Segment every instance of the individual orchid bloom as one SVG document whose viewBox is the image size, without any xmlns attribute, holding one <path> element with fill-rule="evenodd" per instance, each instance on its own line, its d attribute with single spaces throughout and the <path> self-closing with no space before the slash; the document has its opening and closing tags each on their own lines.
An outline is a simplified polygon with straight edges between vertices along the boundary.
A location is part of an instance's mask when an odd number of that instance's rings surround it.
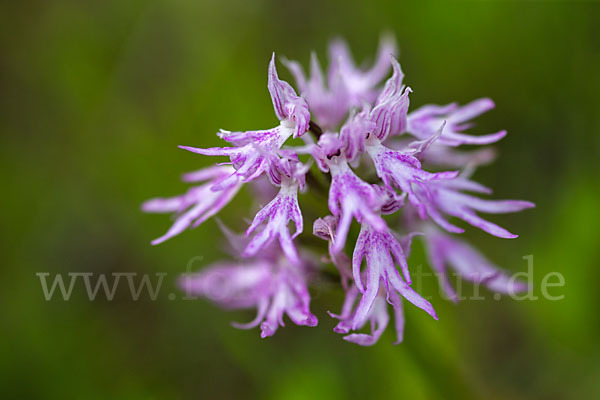
<svg viewBox="0 0 600 400">
<path fill-rule="evenodd" d="M 420 217 L 425 219 L 424 212 L 439 225 L 451 233 L 463 233 L 464 229 L 457 227 L 446 220 L 442 214 L 454 216 L 492 235 L 502 238 L 516 238 L 517 236 L 503 228 L 480 217 L 475 211 L 495 214 L 515 212 L 534 207 L 532 202 L 517 200 L 492 200 L 482 199 L 469 194 L 462 193 L 463 190 L 477 193 L 490 194 L 491 190 L 476 182 L 461 177 L 451 180 L 440 180 L 428 181 L 425 185 L 415 186 L 415 193 L 424 208 L 420 209 Z"/>
<path fill-rule="evenodd" d="M 465 134 L 463 131 L 470 128 L 473 124 L 467 121 L 495 107 L 493 101 L 487 98 L 482 98 L 460 107 L 455 103 L 443 106 L 431 105 L 426 105 L 408 114 L 408 122 L 407 131 L 414 136 L 420 139 L 425 139 L 435 133 L 445 121 L 446 126 L 438 142 L 447 146 L 472 145 L 482 145 L 494 143 L 503 138 L 507 134 L 504 130 L 491 134 L 476 136 Z"/>
<path fill-rule="evenodd" d="M 510 278 L 508 274 L 490 262 L 478 251 L 467 243 L 444 233 L 430 224 L 424 230 L 426 234 L 424 238 L 426 245 L 429 262 L 439 279 L 441 287 L 448 298 L 457 303 L 459 299 L 449 280 L 447 266 L 451 267 L 457 274 L 459 278 L 483 285 L 493 292 L 512 294 L 527 290 L 528 285 Z"/>
<path fill-rule="evenodd" d="M 369 311 L 382 286 L 388 293 L 395 291 L 410 302 L 428 313 L 435 319 L 438 319 L 432 305 L 409 286 L 411 282 L 405 255 L 401 244 L 389 230 L 385 232 L 378 231 L 368 224 L 362 224 L 360 233 L 355 246 L 352 260 L 354 281 L 362 296 L 353 319 L 352 329 L 357 329 L 366 318 Z M 362 262 L 366 257 L 366 267 L 363 272 L 367 282 L 363 282 L 361 266 Z M 402 277 L 396 268 L 397 263 L 400 267 Z"/>
<path fill-rule="evenodd" d="M 245 257 L 255 256 L 261 249 L 270 244 L 277 238 L 284 253 L 292 263 L 299 264 L 300 260 L 293 241 L 303 230 L 303 221 L 301 212 L 298 203 L 297 190 L 298 192 L 298 184 L 297 180 L 288 178 L 281 183 L 280 190 L 276 197 L 262 209 L 257 213 L 252 223 L 246 232 L 247 236 L 253 234 L 259 226 L 266 222 L 264 228 L 257 233 L 248 244 L 243 254 Z M 287 226 L 291 220 L 295 225 L 295 233 L 291 235 Z"/>
<path fill-rule="evenodd" d="M 152 213 L 175 213 L 176 220 L 166 234 L 152 241 L 153 246 L 159 244 L 179 234 L 190 227 L 196 227 L 220 211 L 237 193 L 241 186 L 240 182 L 218 191 L 211 190 L 213 186 L 218 185 L 232 173 L 233 168 L 228 166 L 215 166 L 188 173 L 183 176 L 183 181 L 190 183 L 207 182 L 199 186 L 193 187 L 185 194 L 169 198 L 154 198 L 143 203 L 142 211 Z"/>
<path fill-rule="evenodd" d="M 367 223 L 379 230 L 386 230 L 387 226 L 381 216 L 381 209 L 389 200 L 388 195 L 377 186 L 369 184 L 360 179 L 349 167 L 344 155 L 331 157 L 328 164 L 332 179 L 329 192 L 328 205 L 330 210 L 339 220 L 332 251 L 337 252 L 343 250 L 353 217 L 360 223 Z"/>
<path fill-rule="evenodd" d="M 267 130 L 239 132 L 220 131 L 219 136 L 226 141 L 232 143 L 234 147 L 197 148 L 188 146 L 178 146 L 181 148 L 199 154 L 211 156 L 228 156 L 235 171 L 215 189 L 236 185 L 239 181 L 247 182 L 257 178 L 274 166 L 270 161 L 280 153 L 282 145 L 291 137 L 300 137 L 309 129 L 310 115 L 306 101 L 297 95 L 292 87 L 286 82 L 279 79 L 275 66 L 275 59 L 274 54 L 269 66 L 268 81 L 268 87 L 272 100 L 275 112 L 280 121 L 280 126 Z"/>
<path fill-rule="evenodd" d="M 383 145 L 379 139 L 374 136 L 370 136 L 366 143 L 366 150 L 374 164 L 377 174 L 388 188 L 397 188 L 403 191 L 407 195 L 409 200 L 423 215 L 425 206 L 415 192 L 417 187 L 425 185 L 431 181 L 454 179 L 458 175 L 458 171 L 447 171 L 435 173 L 431 173 L 423 170 L 420 161 L 412 155 L 418 150 L 412 150 L 408 145 L 404 151 L 393 150 Z"/>
<path fill-rule="evenodd" d="M 364 102 L 371 103 L 377 98 L 378 93 L 377 86 L 385 77 L 389 71 L 389 57 L 396 54 L 397 50 L 395 42 L 393 38 L 389 36 L 383 36 L 381 39 L 375 62 L 371 68 L 367 70 L 363 70 L 357 67 L 354 62 L 348 46 L 343 40 L 339 39 L 332 42 L 329 49 L 329 53 L 331 65 L 329 69 L 329 77 L 339 74 L 346 88 L 350 107 L 356 107 L 361 106 Z"/>
<path fill-rule="evenodd" d="M 301 96 L 305 98 L 310 106 L 310 111 L 314 118 L 321 128 L 326 129 L 333 129 L 339 124 L 350 109 L 349 99 L 346 87 L 339 72 L 330 74 L 326 85 L 322 70 L 315 52 L 311 53 L 310 70 L 310 78 L 307 79 L 301 66 L 298 62 L 292 61 L 283 61 L 292 74 L 299 88 Z"/>
<path fill-rule="evenodd" d="M 313 223 L 313 235 L 322 239 L 328 241 L 329 259 L 336 267 L 341 276 L 343 285 L 346 290 L 348 283 L 352 278 L 351 261 L 345 253 L 340 251 L 336 251 L 334 246 L 336 242 L 336 234 L 339 218 L 331 215 L 319 218 Z M 381 207 L 381 214 L 392 214 L 399 210 L 404 204 L 404 196 L 398 196 L 395 192 L 383 187 L 373 185 L 372 187 L 375 191 L 379 191 L 383 199 L 386 199 Z"/>
<path fill-rule="evenodd" d="M 385 330 L 389 322 L 388 301 L 392 304 L 394 312 L 394 323 L 397 336 L 396 344 L 402 342 L 404 330 L 404 318 L 401 299 L 397 293 L 393 291 L 389 293 L 389 301 L 382 292 L 376 297 L 371 308 L 368 312 L 367 316 L 356 329 L 361 329 L 369 322 L 371 333 L 351 333 L 344 336 L 344 340 L 363 346 L 370 346 L 375 344 L 379 339 Z M 335 333 L 346 334 L 352 330 L 353 322 L 356 312 L 353 308 L 360 294 L 359 289 L 354 286 L 347 291 L 341 313 L 339 315 L 329 312 L 331 317 L 341 320 L 334 329 Z"/>
<path fill-rule="evenodd" d="M 374 137 L 383 142 L 391 134 L 399 134 L 406 130 L 409 102 L 408 95 L 413 91 L 402 84 L 403 76 L 400 66 L 394 57 L 390 57 L 393 68 L 393 75 L 386 83 L 372 110 L 369 105 L 365 105 L 359 113 L 351 114 L 348 120 L 340 130 L 340 139 L 344 142 L 346 158 L 351 161 L 355 160 L 357 156 L 365 151 L 365 144 L 369 137 Z"/>
<path fill-rule="evenodd" d="M 280 326 L 284 326 L 283 318 L 285 313 L 296 325 L 317 326 L 318 319 L 309 310 L 310 296 L 306 286 L 306 275 L 303 270 L 290 266 L 283 257 L 277 260 L 259 258 L 245 263 L 222 263 L 207 267 L 199 273 L 183 276 L 178 283 L 188 296 L 203 296 L 227 309 L 242 309 L 255 307 L 257 311 L 256 317 L 248 323 L 232 323 L 236 327 L 242 329 L 250 329 L 260 325 L 262 338 L 272 336 Z"/>
<path fill-rule="evenodd" d="M 383 233 L 374 230 L 369 226 L 363 223 L 353 256 L 353 270 L 355 286 L 348 290 L 342 311 L 339 315 L 329 314 L 341 320 L 333 331 L 344 334 L 361 329 L 368 321 L 371 325 L 372 334 L 352 333 L 343 339 L 362 345 L 367 346 L 374 344 L 379 338 L 387 326 L 389 319 L 386 300 L 393 306 L 395 317 L 395 326 L 397 334 L 397 344 L 403 340 L 404 321 L 401 297 L 429 313 L 436 320 L 437 316 L 430 303 L 419 295 L 409 286 L 410 280 L 405 253 L 409 252 L 411 240 L 414 234 L 399 240 L 389 232 Z M 364 257 L 367 261 L 367 266 L 363 272 L 360 267 Z M 404 280 L 395 266 L 396 262 L 400 265 Z M 352 309 L 359 296 L 361 297 L 356 308 Z"/>
</svg>

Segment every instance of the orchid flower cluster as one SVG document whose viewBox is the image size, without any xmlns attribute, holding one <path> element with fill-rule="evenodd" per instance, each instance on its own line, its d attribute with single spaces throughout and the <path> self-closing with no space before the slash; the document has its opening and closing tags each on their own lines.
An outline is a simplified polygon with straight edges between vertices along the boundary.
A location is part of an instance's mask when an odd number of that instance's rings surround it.
<svg viewBox="0 0 600 400">
<path fill-rule="evenodd" d="M 412 89 L 404 84 L 394 41 L 386 37 L 381 40 L 376 59 L 370 69 L 356 67 L 346 44 L 340 40 L 333 41 L 329 50 L 330 64 L 325 76 L 316 55 L 312 53 L 308 77 L 298 62 L 283 60 L 296 81 L 298 91 L 278 77 L 274 54 L 268 68 L 268 89 L 279 124 L 271 129 L 240 132 L 220 131 L 217 135 L 229 145 L 223 147 L 203 148 L 180 146 L 184 150 L 210 157 L 227 157 L 229 161 L 183 175 L 183 180 L 194 185 L 184 195 L 149 200 L 142 205 L 145 212 L 175 213 L 175 221 L 168 232 L 151 243 L 158 244 L 202 223 L 222 210 L 245 185 L 255 187 L 257 203 L 267 204 L 259 210 L 243 235 L 236 234 L 219 222 L 230 243 L 236 261 L 218 263 L 181 279 L 179 284 L 187 293 L 205 297 L 228 309 L 257 308 L 256 318 L 247 324 L 233 324 L 240 329 L 260 326 L 261 337 L 272 336 L 284 324 L 284 313 L 297 325 L 316 326 L 317 318 L 310 310 L 309 287 L 331 263 L 337 268 L 346 298 L 338 314 L 328 313 L 339 321 L 334 329 L 350 342 L 366 346 L 374 344 L 383 333 L 393 312 L 397 342 L 402 342 L 404 327 L 403 304 L 405 300 L 437 319 L 433 305 L 411 287 L 411 277 L 407 261 L 413 237 L 420 236 L 424 241 L 431 264 L 448 299 L 457 301 L 458 297 L 450 282 L 448 268 L 464 279 L 484 285 L 492 291 L 508 293 L 526 289 L 526 285 L 513 280 L 457 235 L 465 231 L 454 220 L 461 220 L 496 237 L 515 238 L 514 234 L 480 216 L 478 212 L 491 214 L 514 212 L 535 206 L 527 201 L 485 199 L 491 190 L 469 178 L 475 167 L 491 162 L 493 155 L 492 149 L 458 150 L 461 145 L 488 145 L 505 137 L 506 131 L 483 135 L 466 134 L 473 118 L 495 107 L 490 98 L 479 99 L 465 105 L 427 105 L 409 112 L 409 99 Z M 327 197 L 329 213 L 313 221 L 313 235 L 327 242 L 320 258 L 303 243 L 304 222 L 298 196 L 299 191 Z M 352 225 L 355 220 L 361 229 L 354 244 Z"/>
</svg>

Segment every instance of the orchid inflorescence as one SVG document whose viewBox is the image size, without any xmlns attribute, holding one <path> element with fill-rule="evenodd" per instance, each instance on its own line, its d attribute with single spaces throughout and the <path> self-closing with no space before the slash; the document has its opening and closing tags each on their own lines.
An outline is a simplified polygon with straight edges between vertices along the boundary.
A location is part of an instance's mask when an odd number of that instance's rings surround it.
<svg viewBox="0 0 600 400">
<path fill-rule="evenodd" d="M 406 300 L 437 319 L 433 306 L 412 288 L 407 260 L 414 235 L 423 238 L 430 262 L 448 298 L 457 302 L 458 297 L 449 280 L 448 266 L 460 277 L 502 293 L 517 292 L 528 288 L 491 263 L 474 248 L 456 236 L 465 230 L 447 219 L 452 216 L 499 238 L 513 238 L 517 236 L 477 214 L 517 212 L 535 206 L 527 201 L 485 199 L 479 196 L 492 193 L 490 189 L 470 179 L 472 170 L 494 158 L 491 149 L 458 151 L 460 145 L 487 145 L 504 138 L 506 131 L 476 136 L 465 133 L 474 117 L 494 107 L 490 98 L 479 99 L 465 105 L 426 105 L 409 113 L 409 96 L 413 89 L 403 84 L 404 75 L 395 57 L 396 47 L 392 38 L 383 37 L 375 61 L 371 69 L 359 69 L 354 63 L 346 44 L 340 40 L 333 41 L 329 50 L 330 65 L 325 77 L 314 52 L 311 57 L 309 78 L 297 62 L 285 60 L 285 64 L 296 80 L 300 94 L 289 84 L 278 77 L 274 54 L 268 68 L 268 88 L 279 124 L 272 129 L 241 132 L 219 131 L 218 136 L 230 144 L 226 147 L 200 148 L 185 146 L 180 148 L 202 155 L 229 157 L 229 161 L 183 175 L 183 181 L 196 185 L 183 195 L 149 200 L 142 205 L 145 212 L 175 213 L 175 222 L 167 233 L 151 243 L 158 244 L 192 227 L 196 227 L 223 209 L 246 183 L 257 189 L 256 199 L 261 203 L 270 186 L 278 190 L 257 213 L 244 235 L 236 235 L 219 221 L 237 261 L 218 263 L 180 279 L 180 286 L 190 294 L 203 296 L 228 309 L 257 308 L 256 318 L 247 324 L 233 324 L 240 328 L 260 327 L 262 337 L 272 336 L 283 321 L 284 313 L 297 325 L 316 326 L 317 318 L 311 313 L 308 287 L 331 262 L 336 267 L 346 296 L 339 314 L 329 314 L 340 321 L 333 330 L 344 335 L 344 339 L 362 345 L 372 345 L 378 340 L 389 322 L 389 303 L 392 307 L 398 343 L 403 339 L 404 322 L 402 301 Z M 301 241 L 304 224 L 297 191 L 326 195 L 330 213 L 313 221 L 313 235 L 328 242 L 327 255 L 319 258 Z M 349 242 L 353 219 L 361 226 L 354 246 Z M 351 259 L 345 252 L 346 247 L 353 247 Z M 360 332 L 368 322 L 371 332 Z M 392 76 L 381 84 L 391 68 Z M 401 232 L 389 228 L 392 222 Z"/>
</svg>

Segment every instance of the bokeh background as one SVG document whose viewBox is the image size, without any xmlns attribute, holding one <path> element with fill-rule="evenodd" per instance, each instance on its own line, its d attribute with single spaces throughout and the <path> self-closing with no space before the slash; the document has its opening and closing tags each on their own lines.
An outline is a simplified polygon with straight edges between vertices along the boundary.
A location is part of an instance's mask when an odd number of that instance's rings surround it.
<svg viewBox="0 0 600 400">
<path fill-rule="evenodd" d="M 600 2 L 536 1 L 437 2 L 295 1 L 151 0 L 117 1 L 1 1 L 0 6 L 0 113 L 1 239 L 0 398 L 156 399 L 227 398 L 293 399 L 309 398 L 514 399 L 600 398 L 600 246 L 599 242 L 600 70 Z M 187 187 L 177 180 L 182 172 L 205 166 L 211 161 L 177 149 L 177 145 L 215 146 L 217 128 L 238 130 L 268 127 L 276 123 L 266 88 L 266 68 L 272 51 L 307 64 L 312 48 L 324 59 L 328 39 L 340 34 L 348 40 L 357 59 L 373 57 L 381 31 L 394 32 L 401 49 L 400 60 L 413 93 L 410 104 L 465 102 L 487 95 L 495 100 L 498 108 L 478 120 L 477 133 L 508 129 L 509 135 L 496 146 L 500 156 L 496 163 L 477 171 L 476 179 L 495 188 L 495 197 L 533 200 L 538 208 L 517 214 L 491 217 L 521 236 L 515 240 L 500 240 L 472 230 L 466 235 L 497 264 L 515 272 L 527 270 L 523 256 L 534 255 L 534 283 L 538 288 L 544 274 L 557 270 L 565 276 L 565 288 L 551 288 L 551 294 L 566 296 L 561 301 L 515 301 L 510 299 L 463 302 L 457 306 L 441 299 L 433 281 L 426 288 L 441 319 L 436 323 L 415 307 L 408 307 L 405 343 L 394 347 L 391 328 L 373 348 L 362 348 L 346 342 L 331 331 L 335 323 L 324 310 L 337 310 L 344 294 L 338 289 L 324 285 L 315 289 L 312 308 L 321 321 L 317 329 L 289 325 L 270 339 L 260 340 L 258 330 L 242 331 L 229 327 L 230 320 L 250 320 L 252 312 L 224 312 L 204 301 L 183 301 L 173 282 L 190 262 L 194 270 L 224 256 L 217 226 L 213 220 L 155 248 L 148 244 L 171 224 L 167 216 L 142 215 L 139 204 L 149 197 L 182 193 Z M 154 273 L 167 273 L 157 300 L 133 301 L 126 286 L 120 286 L 114 300 L 89 301 L 80 283 L 70 299 L 45 301 L 36 272 Z M 240 196 L 226 211 L 224 220 L 241 230 L 248 215 L 248 196 Z M 417 243 L 410 264 L 423 264 L 423 248 Z M 280 64 L 281 77 L 290 78 Z"/>
</svg>

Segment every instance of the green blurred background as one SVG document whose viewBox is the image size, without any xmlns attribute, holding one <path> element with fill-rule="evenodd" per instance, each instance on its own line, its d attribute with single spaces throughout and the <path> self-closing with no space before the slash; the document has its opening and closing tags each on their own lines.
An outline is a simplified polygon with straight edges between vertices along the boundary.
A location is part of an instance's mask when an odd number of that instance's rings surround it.
<svg viewBox="0 0 600 400">
<path fill-rule="evenodd" d="M 44 1 L 0 2 L 0 174 L 2 181 L 0 261 L 1 301 L 0 398 L 156 399 L 225 398 L 395 398 L 526 399 L 600 398 L 599 184 L 600 128 L 600 2 L 435 2 L 295 1 L 81 1 Z M 150 197 L 181 193 L 187 187 L 178 181 L 180 173 L 207 165 L 211 161 L 177 149 L 177 145 L 215 146 L 217 128 L 239 130 L 269 127 L 276 123 L 266 88 L 266 67 L 272 51 L 307 64 L 312 48 L 324 59 L 327 41 L 337 34 L 346 37 L 357 59 L 373 57 L 380 32 L 387 30 L 397 35 L 406 82 L 414 89 L 411 104 L 464 102 L 487 95 L 496 101 L 497 109 L 479 119 L 476 132 L 485 133 L 504 128 L 510 133 L 497 147 L 500 156 L 495 164 L 477 171 L 476 179 L 495 188 L 495 197 L 533 200 L 538 208 L 515 215 L 491 217 L 521 236 L 515 240 L 502 240 L 471 230 L 466 236 L 498 264 L 512 271 L 526 271 L 525 255 L 533 254 L 536 295 L 543 275 L 556 270 L 565 275 L 565 286 L 550 291 L 564 300 L 515 301 L 510 299 L 465 302 L 455 305 L 441 299 L 432 280 L 426 288 L 441 319 L 436 323 L 415 307 L 408 307 L 405 343 L 394 347 L 391 328 L 372 349 L 349 344 L 331 330 L 336 323 L 324 311 L 339 309 L 343 293 L 326 285 L 315 288 L 312 308 L 321 321 L 317 329 L 288 325 L 271 338 L 262 341 L 257 330 L 241 331 L 229 327 L 230 320 L 250 320 L 252 312 L 224 312 L 204 301 L 168 300 L 167 293 L 177 293 L 173 280 L 191 261 L 193 270 L 224 256 L 214 220 L 154 248 L 148 242 L 169 228 L 168 217 L 141 214 L 140 203 Z M 75 272 L 168 273 L 157 301 L 133 301 L 124 284 L 113 300 L 89 301 L 81 284 L 75 287 L 71 301 L 45 301 L 36 272 L 62 273 Z M 247 196 L 240 196 L 227 210 L 225 220 L 241 230 L 248 215 Z M 410 265 L 423 263 L 423 247 L 417 243 Z M 290 78 L 280 65 L 281 77 Z"/>
</svg>

